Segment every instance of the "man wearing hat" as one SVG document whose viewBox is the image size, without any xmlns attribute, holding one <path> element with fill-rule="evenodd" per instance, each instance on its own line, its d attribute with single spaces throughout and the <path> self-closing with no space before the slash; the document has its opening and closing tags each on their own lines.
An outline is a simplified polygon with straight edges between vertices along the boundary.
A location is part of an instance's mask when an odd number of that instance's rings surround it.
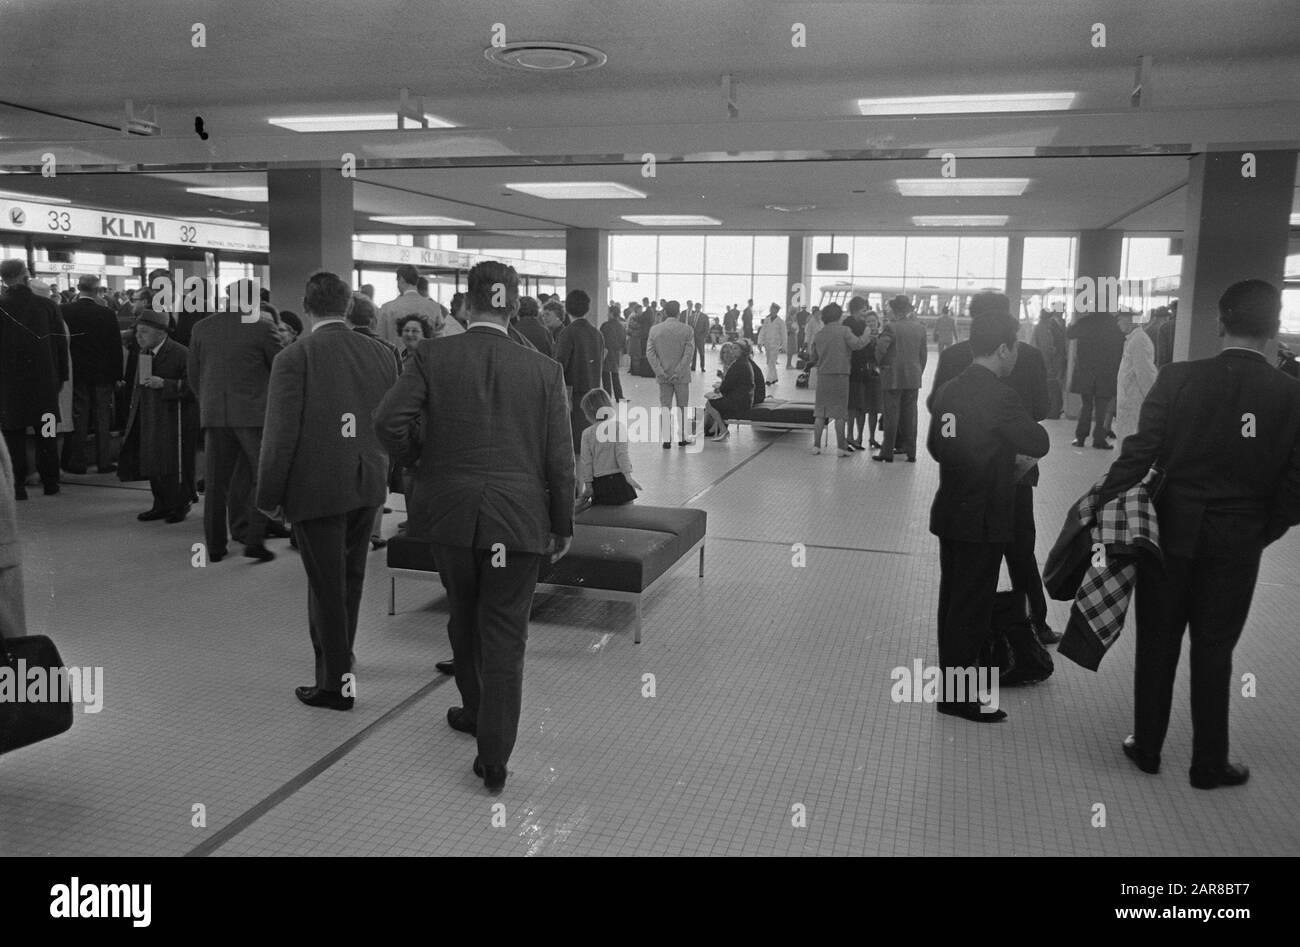
<svg viewBox="0 0 1300 947">
<path fill-rule="evenodd" d="M 0 302 L 0 426 L 12 457 L 16 499 L 27 500 L 25 485 L 27 474 L 26 432 L 30 428 L 36 432 L 36 464 L 47 495 L 59 493 L 59 460 L 51 422 L 59 419 L 58 397 L 61 384 L 68 377 L 66 336 L 58 307 L 51 301 L 36 294 L 29 285 L 27 268 L 22 260 L 12 259 L 0 262 L 0 281 L 4 282 Z"/>
<path fill-rule="evenodd" d="M 884 396 L 885 429 L 882 450 L 872 458 L 877 461 L 892 462 L 895 449 L 905 451 L 910 462 L 916 462 L 917 423 L 917 400 L 927 356 L 927 331 L 915 317 L 911 301 L 905 296 L 899 295 L 890 300 L 889 306 L 894 318 L 883 330 L 877 342 L 877 355 L 881 368 L 882 389 Z"/>
<path fill-rule="evenodd" d="M 168 314 L 150 309 L 150 290 L 142 288 L 132 299 L 137 309 L 135 335 L 139 352 L 135 374 L 127 379 L 132 395 L 118 471 L 120 480 L 149 479 L 154 506 L 136 517 L 142 521 L 163 519 L 168 523 L 179 523 L 187 517 L 194 489 L 193 461 L 198 431 L 197 401 L 187 379 L 188 349 L 168 337 Z"/>
</svg>

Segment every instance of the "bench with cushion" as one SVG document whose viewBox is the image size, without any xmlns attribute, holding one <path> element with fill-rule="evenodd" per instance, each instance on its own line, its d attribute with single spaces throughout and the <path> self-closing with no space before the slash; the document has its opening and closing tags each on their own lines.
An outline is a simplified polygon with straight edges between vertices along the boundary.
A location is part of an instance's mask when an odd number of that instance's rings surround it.
<svg viewBox="0 0 1300 947">
<path fill-rule="evenodd" d="M 785 430 L 814 428 L 813 403 L 781 400 L 769 398 L 746 411 L 728 418 L 728 423 L 748 424 L 753 426 Z"/>
<path fill-rule="evenodd" d="M 653 590 L 677 563 L 699 549 L 699 577 L 703 576 L 706 512 L 694 508 L 641 506 L 635 503 L 619 507 L 592 506 L 576 517 L 573 543 L 567 555 L 554 564 L 544 564 L 537 587 L 537 592 L 633 602 L 636 610 L 634 642 L 641 642 L 642 597 Z M 396 614 L 396 578 L 400 575 L 430 579 L 437 572 L 429 542 L 395 536 L 387 546 L 387 563 L 391 574 L 389 614 Z"/>
</svg>

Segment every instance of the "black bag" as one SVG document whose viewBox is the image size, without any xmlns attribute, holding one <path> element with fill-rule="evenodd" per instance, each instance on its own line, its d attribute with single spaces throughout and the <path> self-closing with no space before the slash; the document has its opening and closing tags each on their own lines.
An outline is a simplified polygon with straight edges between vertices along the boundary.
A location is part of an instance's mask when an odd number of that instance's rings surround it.
<svg viewBox="0 0 1300 947">
<path fill-rule="evenodd" d="M 1051 676 L 1055 668 L 1051 655 L 1039 641 L 1028 618 L 1027 601 L 1024 593 L 1015 591 L 1001 591 L 996 594 L 992 621 L 993 633 L 981 652 L 980 664 L 1000 668 L 999 685 L 1010 687 L 1041 682 Z"/>
<path fill-rule="evenodd" d="M 802 371 L 797 375 L 795 386 L 798 389 L 808 389 L 810 382 L 810 373 L 807 371 Z"/>
<path fill-rule="evenodd" d="M 12 674 L 15 688 L 27 688 L 26 672 L 33 668 L 45 668 L 47 683 L 44 702 L 21 702 L 0 699 L 0 754 L 33 744 L 58 735 L 71 728 L 73 721 L 72 696 L 68 688 L 58 686 L 59 679 L 64 673 L 62 660 L 52 640 L 45 636 L 26 636 L 0 640 L 0 675 Z M 61 701 L 53 699 L 60 696 L 68 698 Z M 20 662 L 24 673 L 19 676 Z"/>
</svg>

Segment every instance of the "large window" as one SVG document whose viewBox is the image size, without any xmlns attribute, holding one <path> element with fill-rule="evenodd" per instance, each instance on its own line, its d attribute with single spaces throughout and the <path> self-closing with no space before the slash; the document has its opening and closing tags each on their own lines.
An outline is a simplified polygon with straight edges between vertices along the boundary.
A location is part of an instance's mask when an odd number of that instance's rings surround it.
<svg viewBox="0 0 1300 947">
<path fill-rule="evenodd" d="M 609 298 L 622 304 L 643 299 L 676 299 L 684 306 L 687 300 L 702 304 L 707 314 L 720 316 L 732 303 L 742 308 L 752 297 L 756 310 L 764 312 L 773 301 L 787 306 L 786 274 L 789 237 L 779 236 L 668 234 L 664 235 L 618 234 L 610 236 L 610 269 L 637 272 L 638 282 L 612 281 L 609 287 Z"/>
<path fill-rule="evenodd" d="M 1022 270 L 1023 313 L 1034 316 L 1042 309 L 1057 309 L 1068 312 L 1073 312 L 1074 291 L 1073 287 L 1076 237 L 1025 237 Z"/>
</svg>

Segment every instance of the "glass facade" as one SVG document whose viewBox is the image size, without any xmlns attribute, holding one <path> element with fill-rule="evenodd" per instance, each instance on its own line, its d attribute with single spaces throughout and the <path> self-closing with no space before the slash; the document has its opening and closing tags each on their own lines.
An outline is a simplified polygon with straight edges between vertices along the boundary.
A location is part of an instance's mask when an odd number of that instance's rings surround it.
<svg viewBox="0 0 1300 947">
<path fill-rule="evenodd" d="M 719 316 L 732 304 L 742 309 L 753 298 L 756 311 L 765 311 L 773 301 L 786 306 L 786 273 L 789 237 L 783 236 L 671 234 L 667 235 L 615 234 L 610 237 L 610 267 L 615 270 L 626 270 L 638 273 L 638 282 L 612 282 L 609 288 L 609 300 L 623 304 L 645 298 L 701 302 L 706 313 Z"/>
</svg>

